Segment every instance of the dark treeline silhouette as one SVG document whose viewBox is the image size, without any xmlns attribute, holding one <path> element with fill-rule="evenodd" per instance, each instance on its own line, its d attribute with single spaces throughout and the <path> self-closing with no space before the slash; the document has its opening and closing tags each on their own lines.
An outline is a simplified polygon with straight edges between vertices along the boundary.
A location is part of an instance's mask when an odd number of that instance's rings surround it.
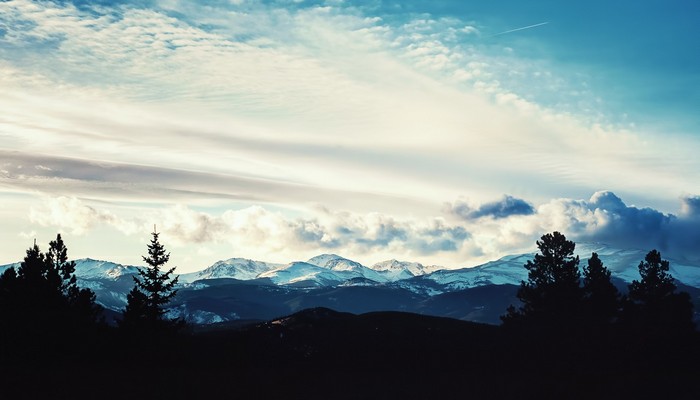
<svg viewBox="0 0 700 400">
<path fill-rule="evenodd" d="M 170 257 L 154 232 L 144 260 L 148 265 L 136 277 L 121 322 L 115 328 L 101 323 L 93 292 L 77 287 L 74 264 L 67 261 L 67 251 L 59 235 L 45 254 L 33 245 L 18 270 L 10 269 L 0 277 L 0 397 L 5 398 L 295 398 L 322 399 L 393 398 L 568 398 L 700 398 L 698 385 L 700 341 L 692 327 L 692 307 L 686 294 L 677 293 L 666 261 L 654 250 L 640 264 L 640 279 L 633 282 L 623 297 L 611 283 L 610 272 L 595 253 L 582 269 L 573 253 L 575 245 L 558 232 L 545 235 L 537 243 L 540 252 L 523 267 L 528 269 L 528 282 L 523 282 L 517 294 L 522 304 L 508 308 L 503 327 L 399 312 L 378 312 L 356 315 L 325 309 L 312 309 L 264 323 L 242 327 L 212 326 L 186 327 L 167 318 L 166 307 L 176 294 L 174 270 L 164 268 Z"/>
<path fill-rule="evenodd" d="M 579 257 L 574 255 L 575 244 L 558 231 L 543 236 L 536 242 L 539 250 L 532 261 L 527 261 L 525 267 L 528 271 L 528 280 L 521 283 L 517 296 L 522 303 L 521 307 L 510 306 L 502 319 L 506 327 L 527 328 L 558 335 L 563 331 L 586 332 L 613 328 L 641 332 L 645 335 L 685 336 L 694 333 L 693 306 L 689 295 L 684 292 L 678 293 L 672 277 L 669 273 L 669 262 L 661 259 L 660 252 L 651 250 L 639 264 L 640 280 L 635 280 L 629 285 L 628 293 L 622 297 L 611 281 L 611 274 L 596 253 L 592 253 L 587 266 L 583 268 L 583 276 L 579 268 Z"/>
<path fill-rule="evenodd" d="M 151 242 L 148 246 L 148 256 L 142 257 L 149 267 L 139 269 L 139 276 L 134 278 L 134 287 L 127 297 L 127 305 L 117 329 L 106 325 L 102 307 L 96 303 L 95 293 L 88 288 L 79 288 L 75 273 L 76 263 L 68 260 L 67 248 L 60 234 L 50 243 L 47 251 L 43 253 L 36 243 L 26 251 L 26 255 L 18 268 L 8 268 L 0 277 L 0 359 L 29 361 L 33 359 L 53 358 L 57 354 L 71 354 L 76 357 L 81 353 L 90 353 L 93 345 L 107 339 L 120 342 L 127 346 L 147 337 L 149 346 L 162 335 L 176 332 L 185 326 L 180 320 L 171 321 L 165 317 L 165 307 L 176 294 L 177 277 L 171 277 L 175 268 L 165 271 L 160 269 L 170 257 L 158 239 L 158 233 L 154 232 Z"/>
<path fill-rule="evenodd" d="M 78 288 L 75 275 L 75 263 L 68 260 L 67 249 L 59 233 L 55 240 L 50 242 L 48 252 L 42 252 L 36 243 L 26 251 L 26 255 L 17 270 L 9 268 L 0 277 L 0 330 L 1 334 L 0 353 L 15 352 L 33 352 L 50 351 L 55 346 L 72 344 L 77 338 L 83 338 L 100 325 L 101 307 L 95 303 L 95 295 L 89 288 Z"/>
</svg>

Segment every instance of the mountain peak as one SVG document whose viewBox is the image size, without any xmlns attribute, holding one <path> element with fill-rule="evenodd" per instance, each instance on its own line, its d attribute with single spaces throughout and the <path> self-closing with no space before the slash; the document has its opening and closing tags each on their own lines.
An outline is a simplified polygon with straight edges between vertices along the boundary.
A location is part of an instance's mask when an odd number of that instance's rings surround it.
<svg viewBox="0 0 700 400">
<path fill-rule="evenodd" d="M 336 260 L 345 260 L 349 261 L 349 260 L 339 255 L 330 253 L 321 254 L 311 258 L 307 261 L 307 263 L 318 266 L 322 267 L 326 267 L 330 263 Z"/>
<path fill-rule="evenodd" d="M 242 258 L 230 258 L 230 259 L 218 261 L 206 269 L 196 272 L 184 274 L 180 275 L 180 282 L 191 282 L 202 279 L 229 278 L 244 280 L 251 280 L 266 272 L 282 267 L 282 265 L 253 260 Z"/>
</svg>

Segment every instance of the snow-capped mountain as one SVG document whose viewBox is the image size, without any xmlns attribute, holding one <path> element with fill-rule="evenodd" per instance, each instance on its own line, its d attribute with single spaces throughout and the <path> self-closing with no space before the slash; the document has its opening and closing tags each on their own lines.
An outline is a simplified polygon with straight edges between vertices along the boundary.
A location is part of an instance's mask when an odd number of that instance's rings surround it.
<svg viewBox="0 0 700 400">
<path fill-rule="evenodd" d="M 108 261 L 96 260 L 88 258 L 74 260 L 76 264 L 75 272 L 78 286 L 91 289 L 95 292 L 98 303 L 109 309 L 116 310 L 122 310 L 126 303 L 126 295 L 133 286 L 133 281 L 132 277 L 137 273 L 137 267 L 119 264 Z M 0 266 L 0 273 L 11 267 L 18 268 L 20 263 L 11 264 Z"/>
<path fill-rule="evenodd" d="M 89 259 L 91 258 L 75 259 L 75 274 L 78 280 L 103 280 L 101 279 L 116 280 L 123 276 L 137 274 L 137 266 L 132 266 L 124 265 L 108 261 Z M 0 266 L 0 274 L 11 267 L 17 269 L 21 266 L 21 262 L 9 264 Z"/>
<path fill-rule="evenodd" d="M 527 279 L 527 270 L 523 267 L 527 260 L 532 258 L 532 254 L 522 254 L 518 255 L 511 255 L 474 267 L 450 270 L 444 269 L 410 279 L 406 279 L 396 283 L 400 286 L 415 292 L 432 295 L 488 285 L 501 285 L 506 284 L 519 285 L 521 281 Z"/>
<path fill-rule="evenodd" d="M 262 274 L 283 267 L 283 264 L 276 264 L 240 258 L 232 258 L 230 259 L 218 261 L 209 267 L 201 271 L 190 273 L 180 275 L 179 281 L 182 283 L 189 283 L 203 279 L 228 278 L 243 280 L 250 280 L 255 279 Z"/>
<path fill-rule="evenodd" d="M 513 284 L 518 285 L 527 278 L 527 270 L 522 266 L 534 257 L 534 252 L 506 256 L 477 266 L 458 269 L 445 269 L 435 266 L 425 266 L 419 263 L 393 260 L 383 261 L 367 267 L 355 261 L 333 254 L 322 254 L 303 262 L 293 262 L 285 265 L 239 258 L 235 258 L 219 261 L 198 272 L 180 274 L 180 284 L 188 284 L 201 280 L 224 278 L 231 278 L 244 281 L 265 278 L 277 285 L 287 285 L 315 287 L 340 285 L 349 281 L 383 284 L 393 283 L 413 291 L 435 294 L 487 285 Z M 592 252 L 596 252 L 615 277 L 627 283 L 639 278 L 638 266 L 648 251 L 633 249 L 619 249 L 596 243 L 578 243 L 575 252 L 581 259 L 581 267 L 585 266 Z M 137 273 L 137 267 L 123 265 L 111 262 L 86 258 L 76 260 L 76 277 L 86 287 L 99 288 L 104 281 L 115 281 L 123 277 Z M 700 265 L 670 259 L 670 273 L 679 281 L 687 285 L 700 288 Z M 19 263 L 0 266 L 0 273 L 10 267 L 19 268 Z"/>
<path fill-rule="evenodd" d="M 528 260 L 533 260 L 535 252 L 505 256 L 497 260 L 473 267 L 451 270 L 445 269 L 430 273 L 411 279 L 400 280 L 397 284 L 412 291 L 434 295 L 459 290 L 489 285 L 501 285 L 505 284 L 518 285 L 523 281 L 527 280 L 528 273 L 524 266 Z M 611 276 L 627 283 L 640 279 L 638 268 L 639 264 L 649 251 L 633 249 L 618 249 L 597 243 L 583 243 L 577 244 L 574 254 L 580 256 L 580 269 L 586 265 L 593 252 L 596 252 L 603 263 L 611 272 Z M 700 288 L 700 266 L 669 259 L 671 275 L 677 280 L 689 286 Z"/>
<path fill-rule="evenodd" d="M 355 261 L 333 254 L 322 254 L 311 258 L 305 262 L 299 261 L 284 265 L 238 258 L 220 261 L 201 271 L 180 275 L 180 282 L 191 284 L 198 280 L 222 278 L 231 278 L 241 280 L 268 279 L 278 285 L 293 285 L 297 287 L 311 287 L 330 286 L 343 284 L 372 283 L 387 283 L 424 274 L 431 270 L 418 263 L 402 262 L 392 260 L 377 264 L 369 268 Z"/>
<path fill-rule="evenodd" d="M 622 249 L 612 248 L 603 244 L 595 243 L 584 243 L 577 244 L 575 254 L 580 256 L 581 260 L 581 267 L 585 266 L 587 261 L 592 252 L 596 252 L 606 267 L 611 270 L 611 275 L 621 279 L 626 282 L 631 282 L 632 280 L 639 279 L 638 266 L 648 252 L 648 250 L 631 249 Z M 670 264 L 669 273 L 677 280 L 687 285 L 700 288 L 700 265 L 694 264 L 688 262 L 665 257 L 662 251 L 662 258 L 668 260 Z"/>
<path fill-rule="evenodd" d="M 355 278 L 362 278 L 376 282 L 387 282 L 392 280 L 387 275 L 372 269 L 366 267 L 359 263 L 334 254 L 324 254 L 312 258 L 307 261 L 308 263 L 332 270 L 338 272 L 342 272 L 344 277 L 348 277 L 344 280 Z"/>
<path fill-rule="evenodd" d="M 398 261 L 398 260 L 393 259 L 374 264 L 371 268 L 376 271 L 378 271 L 390 281 L 394 281 L 411 278 L 417 276 L 419 276 L 438 270 L 443 268 L 436 266 L 427 267 L 419 263 L 413 262 Z"/>
<path fill-rule="evenodd" d="M 290 264 L 277 269 L 260 274 L 258 278 L 267 278 L 278 285 L 293 285 L 301 287 L 308 286 L 306 287 L 329 286 L 337 285 L 353 277 L 354 274 L 350 271 L 336 271 L 306 262 L 294 262 Z"/>
<path fill-rule="evenodd" d="M 88 258 L 75 260 L 75 274 L 78 279 L 88 280 L 89 279 L 117 279 L 125 275 L 132 275 L 137 273 L 137 267 L 133 266 L 127 266 L 107 261 L 95 260 Z"/>
</svg>

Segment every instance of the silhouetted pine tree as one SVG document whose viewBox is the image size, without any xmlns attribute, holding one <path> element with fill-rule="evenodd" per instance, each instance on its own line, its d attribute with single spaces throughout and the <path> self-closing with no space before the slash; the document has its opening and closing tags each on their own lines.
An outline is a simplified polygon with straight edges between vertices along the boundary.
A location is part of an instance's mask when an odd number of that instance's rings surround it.
<svg viewBox="0 0 700 400">
<path fill-rule="evenodd" d="M 95 293 L 91 290 L 87 288 L 79 288 L 77 284 L 77 279 L 75 275 L 75 261 L 68 261 L 67 250 L 60 234 L 58 234 L 56 240 L 49 242 L 49 250 L 45 253 L 46 261 L 49 265 L 49 270 L 47 276 L 52 286 L 56 287 L 60 291 L 67 301 L 72 311 L 73 322 L 89 325 L 96 322 L 101 311 L 101 307 L 95 303 L 96 297 Z"/>
<path fill-rule="evenodd" d="M 658 302 L 674 293 L 677 288 L 673 281 L 673 277 L 669 274 L 669 261 L 661 259 L 660 253 L 656 250 L 652 250 L 645 256 L 645 260 L 640 263 L 638 268 L 641 277 L 641 281 L 634 280 L 629 286 L 629 298 L 633 301 L 640 304 L 652 304 Z"/>
<path fill-rule="evenodd" d="M 620 305 L 620 295 L 618 289 L 611 283 L 611 271 L 604 266 L 597 253 L 594 252 L 583 270 L 583 290 L 584 294 L 583 305 L 583 310 L 589 323 L 598 324 L 607 324 L 613 321 L 619 311 Z"/>
<path fill-rule="evenodd" d="M 148 247 L 148 256 L 144 256 L 143 260 L 149 265 L 145 268 L 138 268 L 139 275 L 134 277 L 135 287 L 127 294 L 127 305 L 120 326 L 127 328 L 158 330 L 169 328 L 177 328 L 181 326 L 181 321 L 171 321 L 164 318 L 165 307 L 178 292 L 174 288 L 178 281 L 178 276 L 172 277 L 175 267 L 165 271 L 161 269 L 169 260 L 170 254 L 166 252 L 164 247 L 159 241 L 159 234 L 154 230 L 151 241 Z"/>
<path fill-rule="evenodd" d="M 661 259 L 661 254 L 656 250 L 651 250 L 639 265 L 640 280 L 634 280 L 629 286 L 629 291 L 625 304 L 623 317 L 626 323 L 639 324 L 652 331 L 662 331 L 667 333 L 673 331 L 680 332 L 692 330 L 694 326 L 692 321 L 693 311 L 693 306 L 689 296 L 686 292 L 676 293 L 677 288 L 669 271 L 669 261 Z"/>
<path fill-rule="evenodd" d="M 14 293 L 17 301 L 16 305 L 18 309 L 14 316 L 18 319 L 18 323 L 29 329 L 41 329 L 41 325 L 50 329 L 60 321 L 63 313 L 68 305 L 67 299 L 62 294 L 60 277 L 53 268 L 46 256 L 35 243 L 32 247 L 26 251 L 26 256 L 18 268 L 16 281 L 17 287 Z"/>
<path fill-rule="evenodd" d="M 68 261 L 67 250 L 60 234 L 58 234 L 56 240 L 49 242 L 49 249 L 46 253 L 46 257 L 51 269 L 50 279 L 54 281 L 54 285 L 59 286 L 61 291 L 66 295 L 77 290 L 77 280 L 74 274 L 75 270 L 75 261 Z"/>
<path fill-rule="evenodd" d="M 51 269 L 50 264 L 36 243 L 26 251 L 26 254 L 17 271 L 18 282 L 22 285 L 27 294 L 33 294 L 37 300 L 52 296 L 57 296 L 61 293 L 60 288 L 60 283 Z"/>
<path fill-rule="evenodd" d="M 524 267 L 528 270 L 528 282 L 522 282 L 517 296 L 523 304 L 518 310 L 513 306 L 508 307 L 507 314 L 501 318 L 505 324 L 524 323 L 539 325 L 567 325 L 578 316 L 583 295 L 581 288 L 579 287 L 580 273 L 578 269 L 579 258 L 572 255 L 576 245 L 571 241 L 566 240 L 565 236 L 557 231 L 550 234 L 545 234 L 536 242 L 540 252 L 534 256 L 534 260 L 528 260 Z"/>
</svg>

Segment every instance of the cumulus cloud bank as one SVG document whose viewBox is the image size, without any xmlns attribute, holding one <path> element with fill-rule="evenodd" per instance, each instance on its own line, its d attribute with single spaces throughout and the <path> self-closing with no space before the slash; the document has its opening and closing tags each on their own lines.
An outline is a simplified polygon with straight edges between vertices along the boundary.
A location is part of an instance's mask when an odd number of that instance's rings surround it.
<svg viewBox="0 0 700 400">
<path fill-rule="evenodd" d="M 542 231 L 559 230 L 568 234 L 570 238 L 580 241 L 602 242 L 620 248 L 657 249 L 679 258 L 700 259 L 700 225 L 696 221 L 697 214 L 693 208 L 697 203 L 697 197 L 689 197 L 682 199 L 679 215 L 667 214 L 651 208 L 631 206 L 624 203 L 623 200 L 610 191 L 599 191 L 588 200 L 556 199 L 539 206 L 536 213 L 530 217 L 531 229 L 538 229 Z"/>
<path fill-rule="evenodd" d="M 137 232 L 137 226 L 132 222 L 123 220 L 117 217 L 109 211 L 99 210 L 91 206 L 86 204 L 74 197 L 59 196 L 59 197 L 47 199 L 41 207 L 30 207 L 29 218 L 30 222 L 38 224 L 42 226 L 49 226 L 67 230 L 78 236 L 83 235 L 93 228 L 100 225 L 107 225 L 115 227 L 120 231 L 127 234 L 131 234 Z"/>
<path fill-rule="evenodd" d="M 69 231 L 76 235 L 85 235 L 91 230 L 101 226 L 107 226 L 129 235 L 137 233 L 145 235 L 152 230 L 154 222 L 168 241 L 176 246 L 192 245 L 199 246 L 215 243 L 226 243 L 232 245 L 233 251 L 246 252 L 250 257 L 267 258 L 272 257 L 276 259 L 300 254 L 332 251 L 348 255 L 391 254 L 420 257 L 435 256 L 442 253 L 452 253 L 464 250 L 471 235 L 464 227 L 447 223 L 443 218 L 438 217 L 425 220 L 411 219 L 399 219 L 379 213 L 360 214 L 343 211 L 333 211 L 319 207 L 312 218 L 293 218 L 260 206 L 252 206 L 234 210 L 227 210 L 217 216 L 180 205 L 152 211 L 136 217 L 119 217 L 111 213 L 89 205 L 77 198 L 60 197 L 45 200 L 44 205 L 31 208 L 31 221 L 44 226 L 50 226 Z"/>
<path fill-rule="evenodd" d="M 565 233 L 569 239 L 579 242 L 601 242 L 616 248 L 657 249 L 666 255 L 682 259 L 700 259 L 700 226 L 697 213 L 690 212 L 688 208 L 697 204 L 697 197 L 683 197 L 680 215 L 665 214 L 657 210 L 626 205 L 623 200 L 610 191 L 595 192 L 588 200 L 553 199 L 536 207 L 524 201 L 506 195 L 500 200 L 469 208 L 465 215 L 458 212 L 464 201 L 453 203 L 446 217 L 401 219 L 380 213 L 356 213 L 315 207 L 310 217 L 294 217 L 259 206 L 231 209 L 215 214 L 200 211 L 181 205 L 152 211 L 146 215 L 124 218 L 88 205 L 76 198 L 47 199 L 44 206 L 32 210 L 32 222 L 71 230 L 75 234 L 83 234 L 100 225 L 106 225 L 126 234 L 148 233 L 155 222 L 170 242 L 177 246 L 191 245 L 202 246 L 219 243 L 230 245 L 236 256 L 280 260 L 300 254 L 315 254 L 329 251 L 366 261 L 369 254 L 375 262 L 380 255 L 410 259 L 453 267 L 466 266 L 505 255 L 533 250 L 535 242 L 542 234 L 556 230 Z"/>
<path fill-rule="evenodd" d="M 345 254 L 382 253 L 395 251 L 399 254 L 412 254 L 418 256 L 434 255 L 443 252 L 454 252 L 462 249 L 471 235 L 464 227 L 448 225 L 442 218 L 434 218 L 426 221 L 402 220 L 378 213 L 358 214 L 320 209 L 314 218 L 290 218 L 259 206 L 253 206 L 238 210 L 229 210 L 217 217 L 182 207 L 174 207 L 163 214 L 166 219 L 162 230 L 183 242 L 229 241 L 237 248 L 248 248 L 256 246 L 271 252 L 294 250 L 299 251 L 335 251 Z"/>
<path fill-rule="evenodd" d="M 582 242 L 598 242 L 621 248 L 631 248 L 647 250 L 656 249 L 680 259 L 700 259 L 700 225 L 698 221 L 698 198 L 690 196 L 681 199 L 679 215 L 664 213 L 652 208 L 627 205 L 620 197 L 609 191 L 598 191 L 587 200 L 562 198 L 550 200 L 535 207 L 524 201 L 505 197 L 503 201 L 489 202 L 477 207 L 471 207 L 461 200 L 448 205 L 447 212 L 459 218 L 471 232 L 485 254 L 507 253 L 532 247 L 535 240 L 545 233 L 553 231 L 561 231 L 571 239 Z M 525 205 L 530 207 L 514 207 L 513 212 L 504 213 L 508 204 Z M 492 216 L 483 210 L 495 210 Z M 493 218 L 482 218 L 489 215 Z"/>
</svg>

